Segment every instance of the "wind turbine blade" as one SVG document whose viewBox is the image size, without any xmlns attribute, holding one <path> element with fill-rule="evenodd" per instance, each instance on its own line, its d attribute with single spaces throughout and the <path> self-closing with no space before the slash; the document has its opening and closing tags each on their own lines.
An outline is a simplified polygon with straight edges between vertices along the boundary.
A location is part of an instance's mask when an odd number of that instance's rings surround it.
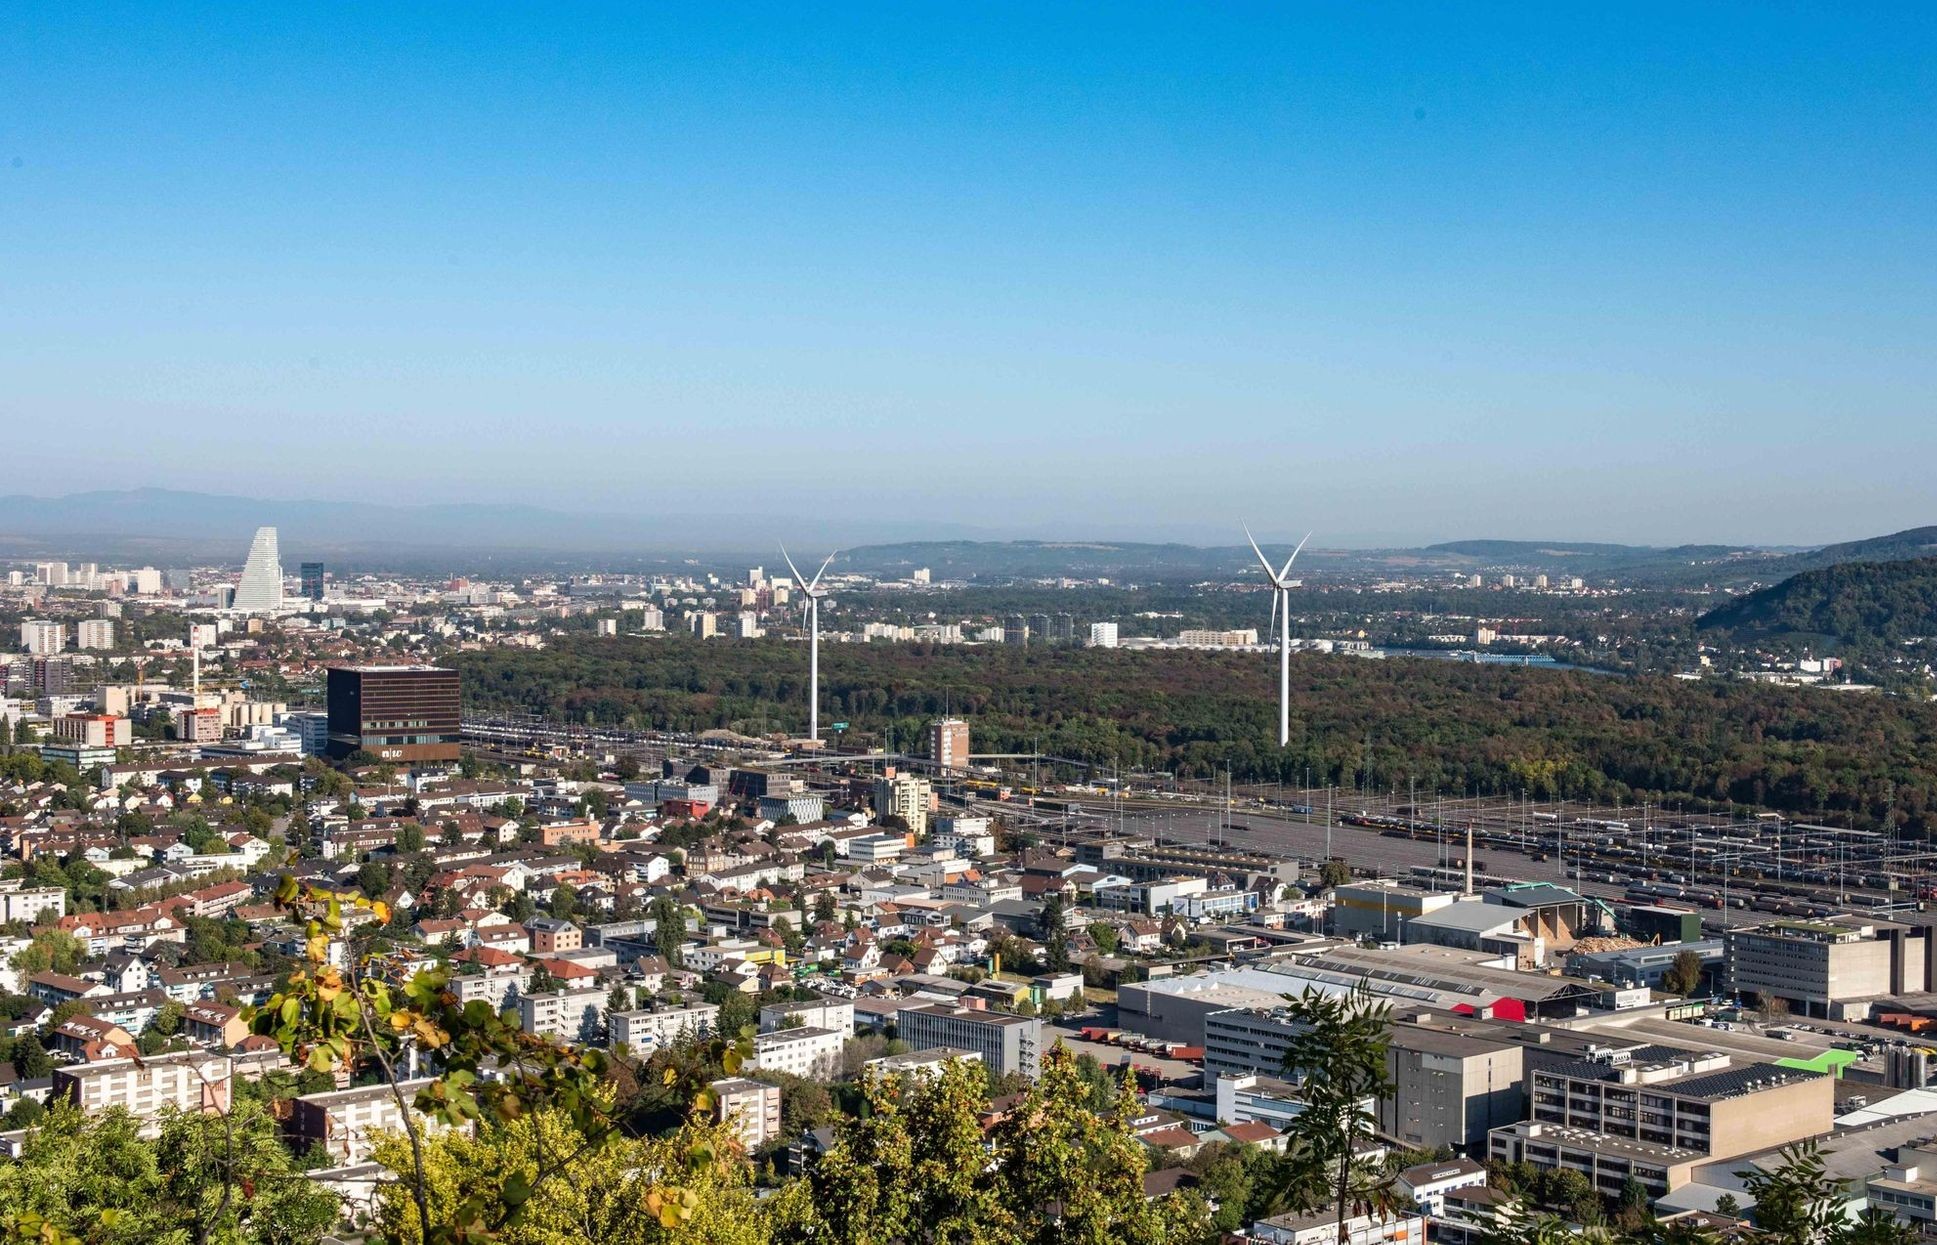
<svg viewBox="0 0 1937 1245">
<path fill-rule="evenodd" d="M 1274 572 L 1271 562 L 1267 560 L 1249 531 L 1247 524 L 1244 528 L 1247 539 L 1266 575 L 1275 585 L 1277 577 Z"/>
<path fill-rule="evenodd" d="M 789 567 L 794 579 L 795 585 L 804 585 L 805 581 L 793 563 L 783 544 L 781 550 L 783 554 L 783 559 Z"/>
<path fill-rule="evenodd" d="M 812 582 L 809 586 L 813 588 L 817 587 L 825 571 L 839 551 L 830 553 L 820 569 L 814 577 Z"/>
<path fill-rule="evenodd" d="M 1271 593 L 1271 612 L 1267 635 L 1275 637 L 1277 614 L 1282 592 L 1274 586 Z"/>
<path fill-rule="evenodd" d="M 1306 536 L 1300 541 L 1284 565 L 1283 570 L 1279 572 L 1277 577 L 1280 581 L 1287 576 L 1292 565 L 1296 558 L 1310 538 L 1312 533 L 1308 532 Z"/>
</svg>

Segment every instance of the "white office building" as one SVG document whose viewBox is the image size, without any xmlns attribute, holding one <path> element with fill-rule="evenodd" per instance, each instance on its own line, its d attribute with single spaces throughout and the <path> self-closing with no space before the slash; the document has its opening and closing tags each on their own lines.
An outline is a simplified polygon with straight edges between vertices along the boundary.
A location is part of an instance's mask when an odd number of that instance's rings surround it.
<svg viewBox="0 0 1937 1245">
<path fill-rule="evenodd" d="M 277 528 L 266 526 L 256 530 L 232 605 L 233 610 L 247 612 L 275 612 L 283 605 L 283 574 L 280 562 Z"/>
</svg>

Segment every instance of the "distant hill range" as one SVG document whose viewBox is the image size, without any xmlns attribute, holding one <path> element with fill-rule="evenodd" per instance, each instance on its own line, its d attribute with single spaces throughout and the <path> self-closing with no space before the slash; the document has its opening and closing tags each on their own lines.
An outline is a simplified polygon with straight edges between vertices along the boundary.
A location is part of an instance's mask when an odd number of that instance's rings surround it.
<svg viewBox="0 0 1937 1245">
<path fill-rule="evenodd" d="M 195 562 L 240 564 L 255 526 L 278 526 L 285 564 L 316 558 L 346 567 L 429 568 L 490 574 L 574 568 L 628 570 L 699 560 L 709 565 L 772 565 L 783 537 L 799 558 L 842 549 L 836 567 L 894 576 L 927 566 L 939 578 L 998 580 L 1068 577 L 1159 581 L 1223 580 L 1256 572 L 1248 546 L 1081 540 L 989 540 L 967 525 L 909 521 L 841 510 L 820 517 L 750 513 L 576 513 L 511 502 L 424 504 L 256 498 L 162 489 L 135 489 L 47 497 L 0 496 L 0 558 L 61 557 L 178 565 Z M 1342 549 L 1323 547 L 1323 534 L 1298 560 L 1315 575 L 1400 576 L 1432 571 L 1563 576 L 1662 585 L 1769 583 L 1800 571 L 1846 562 L 1937 556 L 1937 526 L 1814 549 L 1718 545 L 1656 547 L 1593 542 L 1462 540 L 1416 548 Z M 1283 558 L 1290 546 L 1273 541 L 1265 551 Z"/>
<path fill-rule="evenodd" d="M 1320 577 L 1328 573 L 1415 575 L 1422 571 L 1567 576 L 1664 586 L 1738 585 L 1777 580 L 1806 569 L 1858 560 L 1879 561 L 1937 554 L 1937 526 L 1820 548 L 1729 545 L 1646 546 L 1592 542 L 1461 540 L 1414 548 L 1354 549 L 1307 548 L 1297 563 Z M 1256 560 L 1246 545 L 1213 546 L 1095 541 L 944 541 L 861 546 L 843 551 L 838 566 L 882 574 L 901 574 L 925 566 L 938 578 L 993 579 L 1069 576 L 1156 579 L 1215 579 L 1251 573 Z M 1266 546 L 1266 553 L 1286 557 L 1290 547 L 1278 542 Z"/>
<path fill-rule="evenodd" d="M 54 556 L 145 559 L 178 564 L 184 559 L 239 563 L 256 526 L 277 526 L 285 563 L 321 558 L 395 565 L 426 555 L 465 554 L 465 563 L 493 562 L 539 565 L 563 555 L 602 555 L 606 568 L 622 569 L 612 558 L 660 562 L 685 555 L 761 550 L 769 558 L 777 555 L 776 539 L 854 542 L 908 530 L 908 524 L 835 518 L 826 520 L 754 513 L 575 513 L 511 502 L 404 504 L 245 497 L 148 488 L 83 493 L 51 498 L 17 495 L 0 497 L 0 557 Z M 923 536 L 948 537 L 978 534 L 962 525 L 921 524 Z"/>
<path fill-rule="evenodd" d="M 1899 644 L 1911 638 L 1937 635 L 1937 557 L 1925 556 L 1889 561 L 1846 562 L 1807 570 L 1714 609 L 1697 621 L 1701 630 L 1725 630 L 1738 639 L 1782 639 L 1801 642 L 1834 641 L 1847 645 Z M 1880 542 L 1859 542 L 1855 545 L 1909 550 L 1917 543 L 1888 536 Z M 1830 552 L 1824 549 L 1803 557 L 1813 558 Z M 1918 529 L 1932 535 L 1937 529 Z"/>
</svg>

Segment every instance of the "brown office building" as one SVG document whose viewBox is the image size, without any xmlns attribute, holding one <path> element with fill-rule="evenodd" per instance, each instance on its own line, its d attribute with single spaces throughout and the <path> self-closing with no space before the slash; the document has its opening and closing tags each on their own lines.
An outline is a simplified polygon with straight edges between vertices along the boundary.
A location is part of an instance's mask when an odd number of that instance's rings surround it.
<svg viewBox="0 0 1937 1245">
<path fill-rule="evenodd" d="M 456 762 L 460 755 L 461 710 L 460 677 L 457 671 L 425 665 L 369 665 L 329 668 L 327 677 L 328 753 L 338 759 L 362 750 L 386 762 Z"/>
</svg>

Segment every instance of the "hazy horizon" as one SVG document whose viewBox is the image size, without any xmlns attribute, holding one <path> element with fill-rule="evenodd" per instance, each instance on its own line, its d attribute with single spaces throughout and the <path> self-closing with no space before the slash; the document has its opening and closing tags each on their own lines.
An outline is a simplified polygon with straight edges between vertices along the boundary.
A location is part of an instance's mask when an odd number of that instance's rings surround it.
<svg viewBox="0 0 1937 1245">
<path fill-rule="evenodd" d="M 1237 543 L 1244 521 L 1268 538 L 1363 548 L 1477 538 L 1804 546 L 1894 532 L 1937 517 L 1937 355 L 1937 194 L 1930 64 L 1937 12 L 1921 6 L 1496 11 L 1401 5 L 1284 10 L 792 9 L 381 11 L 25 4 L 1 13 L 0 223 L 11 244 L 0 309 L 9 493 L 135 488 L 411 503 L 516 502 L 576 513 L 728 515 L 1041 538 Z"/>
</svg>

